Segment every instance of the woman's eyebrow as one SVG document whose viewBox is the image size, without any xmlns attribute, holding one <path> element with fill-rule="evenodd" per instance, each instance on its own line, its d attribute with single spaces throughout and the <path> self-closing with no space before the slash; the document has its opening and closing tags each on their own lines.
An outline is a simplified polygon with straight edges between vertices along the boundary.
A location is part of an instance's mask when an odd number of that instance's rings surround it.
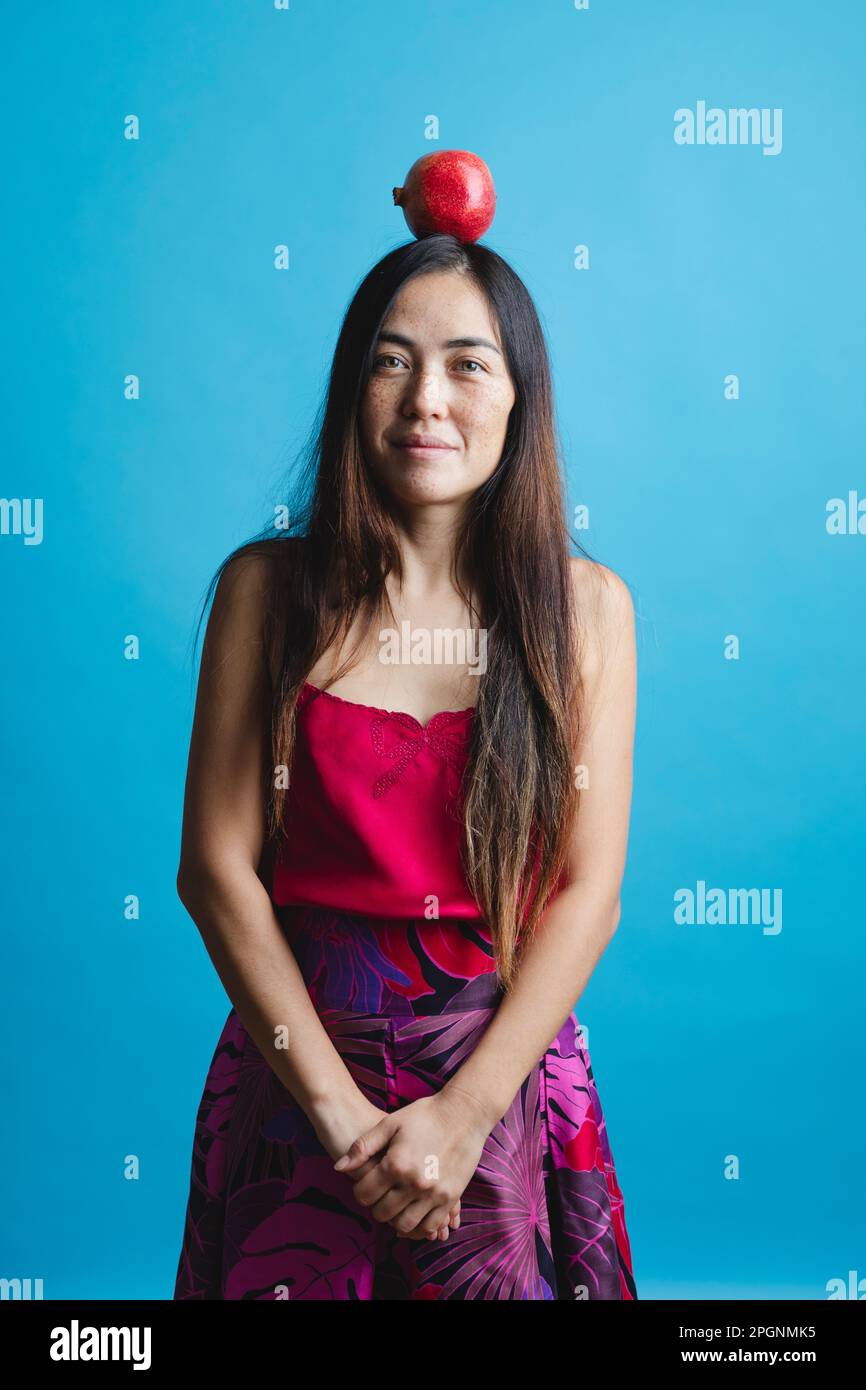
<svg viewBox="0 0 866 1390">
<path fill-rule="evenodd" d="M 485 347 L 492 350 L 501 356 L 499 348 L 489 340 L 479 337 L 463 337 L 448 340 L 439 345 L 443 348 L 466 347 Z M 390 331 L 382 331 L 376 340 L 380 343 L 391 342 L 411 348 L 416 346 L 415 341 L 405 335 Z"/>
</svg>

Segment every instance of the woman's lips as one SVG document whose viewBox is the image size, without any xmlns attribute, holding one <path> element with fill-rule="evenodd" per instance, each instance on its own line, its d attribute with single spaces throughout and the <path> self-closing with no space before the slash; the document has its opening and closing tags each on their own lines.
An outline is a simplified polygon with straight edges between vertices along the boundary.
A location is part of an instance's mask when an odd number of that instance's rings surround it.
<svg viewBox="0 0 866 1390">
<path fill-rule="evenodd" d="M 423 458 L 437 457 L 454 451 L 454 446 L 439 446 L 397 443 L 393 446 L 410 457 Z"/>
</svg>

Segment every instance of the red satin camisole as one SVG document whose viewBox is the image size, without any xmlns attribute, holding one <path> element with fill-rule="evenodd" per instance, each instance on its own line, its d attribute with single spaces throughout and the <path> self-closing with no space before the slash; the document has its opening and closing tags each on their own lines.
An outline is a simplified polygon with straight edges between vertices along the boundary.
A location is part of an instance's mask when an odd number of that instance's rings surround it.
<svg viewBox="0 0 866 1390">
<path fill-rule="evenodd" d="M 276 904 L 319 905 L 355 913 L 392 918 L 433 916 L 478 919 L 483 915 L 467 886 L 460 862 L 462 827 L 460 796 L 462 775 L 468 756 L 474 709 L 438 713 L 425 725 L 407 713 L 379 709 L 342 699 L 306 682 L 298 696 L 294 755 L 286 801 L 286 840 L 274 865 L 271 896 Z"/>
</svg>

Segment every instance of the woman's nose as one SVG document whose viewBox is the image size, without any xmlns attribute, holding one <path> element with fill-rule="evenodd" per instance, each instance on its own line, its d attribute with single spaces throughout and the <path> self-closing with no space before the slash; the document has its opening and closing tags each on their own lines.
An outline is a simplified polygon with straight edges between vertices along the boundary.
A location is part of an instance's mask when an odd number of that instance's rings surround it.
<svg viewBox="0 0 866 1390">
<path fill-rule="evenodd" d="M 406 399 L 418 409 L 422 408 L 426 410 L 441 408 L 444 402 L 444 396 L 438 374 L 434 371 L 430 371 L 423 373 L 419 373 L 417 377 L 411 380 L 407 388 Z"/>
</svg>

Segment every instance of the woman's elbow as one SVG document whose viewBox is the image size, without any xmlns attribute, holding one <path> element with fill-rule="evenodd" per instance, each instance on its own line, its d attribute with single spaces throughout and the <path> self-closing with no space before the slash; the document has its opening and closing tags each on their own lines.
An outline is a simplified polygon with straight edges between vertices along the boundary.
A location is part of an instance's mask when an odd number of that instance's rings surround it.
<svg viewBox="0 0 866 1390">
<path fill-rule="evenodd" d="M 191 914 L 194 909 L 217 904 L 234 904 L 248 896 L 252 884 L 259 881 L 255 867 L 244 854 L 222 853 L 218 864 L 211 861 L 182 859 L 176 875 L 176 889 L 179 899 Z"/>
<path fill-rule="evenodd" d="M 200 876 L 186 862 L 182 862 L 178 868 L 176 879 L 176 890 L 178 898 L 184 906 L 188 907 L 196 890 L 195 884 L 200 883 Z"/>
<path fill-rule="evenodd" d="M 611 939 L 618 928 L 621 917 L 621 901 L 618 895 L 613 897 L 608 888 L 602 885 L 585 882 L 571 884 L 557 896 L 557 901 L 563 900 L 563 912 L 574 919 L 593 923 L 593 933 L 605 943 Z"/>
<path fill-rule="evenodd" d="M 213 894 L 218 885 L 218 875 L 210 864 L 199 861 L 194 862 L 184 858 L 179 866 L 176 878 L 176 889 L 179 899 L 188 910 L 192 911 L 193 907 L 200 904 L 205 896 Z"/>
</svg>

